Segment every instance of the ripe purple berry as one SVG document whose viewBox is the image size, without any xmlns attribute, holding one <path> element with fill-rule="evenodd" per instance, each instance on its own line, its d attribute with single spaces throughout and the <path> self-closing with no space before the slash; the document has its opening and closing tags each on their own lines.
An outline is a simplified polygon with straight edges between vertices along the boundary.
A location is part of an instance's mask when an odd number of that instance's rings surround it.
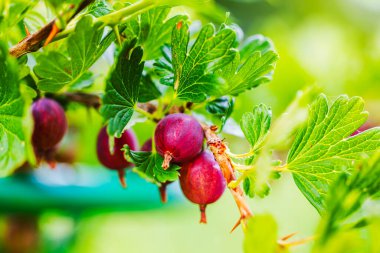
<svg viewBox="0 0 380 253">
<path fill-rule="evenodd" d="M 38 162 L 49 154 L 50 157 L 53 151 L 54 152 L 55 147 L 61 140 L 65 134 L 67 127 L 67 122 L 64 110 L 57 102 L 51 99 L 47 98 L 41 98 L 32 104 L 32 114 L 34 121 L 34 128 L 32 136 L 32 143 L 35 151 L 36 157 Z M 53 161 L 50 161 L 53 168 L 54 166 Z"/>
<path fill-rule="evenodd" d="M 204 134 L 201 126 L 196 119 L 191 116 L 184 114 L 179 113 L 173 114 L 167 116 L 158 123 L 155 132 L 155 144 L 157 152 L 165 158 L 162 166 L 165 170 L 170 166 L 170 161 L 177 163 L 183 163 L 191 160 L 197 156 L 202 150 Z"/>
<path fill-rule="evenodd" d="M 221 197 L 226 187 L 226 182 L 218 164 L 211 153 L 205 151 L 200 154 L 191 162 L 183 164 L 180 173 L 180 184 L 183 192 L 186 197 L 187 198 L 194 203 L 199 204 L 201 213 L 200 223 L 207 223 L 205 210 L 207 205 L 216 201 Z"/>
<path fill-rule="evenodd" d="M 97 155 L 100 162 L 106 167 L 113 170 L 117 170 L 119 175 L 120 182 L 124 188 L 126 186 L 125 177 L 125 169 L 134 165 L 127 161 L 124 156 L 124 152 L 121 150 L 126 143 L 132 150 L 137 150 L 137 140 L 135 135 L 132 130 L 128 130 L 124 132 L 120 138 L 114 138 L 114 148 L 113 153 L 110 152 L 109 137 L 105 126 L 100 131 L 98 135 L 97 142 Z"/>
<path fill-rule="evenodd" d="M 150 152 L 152 151 L 152 140 L 151 138 L 149 139 L 142 145 L 141 150 L 141 151 Z"/>
<path fill-rule="evenodd" d="M 166 203 L 167 201 L 167 196 L 166 189 L 168 184 L 172 183 L 171 181 L 167 181 L 163 183 L 159 187 L 160 198 L 162 203 Z M 151 152 L 152 150 L 152 139 L 150 138 L 144 143 L 141 149 L 141 151 Z"/>
</svg>

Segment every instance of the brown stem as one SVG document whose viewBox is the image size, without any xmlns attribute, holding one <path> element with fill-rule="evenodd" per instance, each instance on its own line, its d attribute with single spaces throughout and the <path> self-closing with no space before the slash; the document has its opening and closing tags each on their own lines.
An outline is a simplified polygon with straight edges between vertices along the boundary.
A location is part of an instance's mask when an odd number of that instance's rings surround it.
<svg viewBox="0 0 380 253">
<path fill-rule="evenodd" d="M 167 203 L 167 195 L 166 190 L 168 183 L 162 183 L 160 187 L 159 188 L 160 198 L 162 203 Z"/>
<path fill-rule="evenodd" d="M 231 161 L 230 157 L 226 153 L 227 147 L 225 143 L 218 137 L 216 133 L 217 127 L 213 126 L 202 125 L 209 148 L 213 154 L 215 159 L 218 163 L 226 180 L 227 184 L 237 179 L 234 173 L 234 168 Z M 229 189 L 238 207 L 240 213 L 240 217 L 238 221 L 231 231 L 233 231 L 241 222 L 245 222 L 247 219 L 253 215 L 247 203 L 242 189 L 238 186 L 239 187 Z"/>
<path fill-rule="evenodd" d="M 39 30 L 33 34 L 27 36 L 17 44 L 10 48 L 9 53 L 13 56 L 17 58 L 22 56 L 28 53 L 37 51 L 43 46 L 43 42 L 48 38 L 54 26 L 57 19 L 53 19 L 53 20 L 44 26 Z M 77 9 L 74 14 L 69 17 L 68 21 L 72 20 L 73 18 L 90 4 L 95 0 L 83 0 L 79 5 Z M 61 31 L 59 29 L 58 33 Z"/>
<path fill-rule="evenodd" d="M 38 217 L 33 215 L 25 214 L 12 214 L 6 218 L 6 224 L 3 244 L 5 252 L 20 253 L 31 253 L 38 252 L 39 244 L 39 238 Z"/>
<path fill-rule="evenodd" d="M 10 48 L 9 53 L 17 58 L 22 56 L 28 53 L 36 51 L 42 47 L 43 43 L 48 37 L 55 23 L 56 19 L 54 19 L 35 33 L 28 36 L 27 36 L 17 44 Z"/>
<path fill-rule="evenodd" d="M 138 107 L 146 111 L 151 114 L 152 114 L 157 111 L 157 106 L 153 104 L 148 102 L 149 103 L 138 103 Z"/>
<path fill-rule="evenodd" d="M 206 211 L 206 209 L 207 205 L 205 204 L 200 204 L 199 206 L 201 215 L 200 222 L 202 224 L 207 224 Z"/>
<path fill-rule="evenodd" d="M 99 108 L 101 104 L 101 100 L 99 96 L 95 94 L 86 93 L 80 92 L 66 92 L 62 94 L 59 95 L 63 97 L 68 101 L 70 101 L 80 103 L 86 106 L 87 107 L 91 107 L 96 109 L 100 109 Z"/>
</svg>

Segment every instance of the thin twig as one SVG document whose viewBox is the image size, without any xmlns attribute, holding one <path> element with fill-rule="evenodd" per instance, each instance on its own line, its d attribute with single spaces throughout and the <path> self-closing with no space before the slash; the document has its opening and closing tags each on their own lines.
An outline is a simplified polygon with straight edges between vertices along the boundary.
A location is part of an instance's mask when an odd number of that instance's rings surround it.
<svg viewBox="0 0 380 253">
<path fill-rule="evenodd" d="M 54 19 L 36 32 L 27 36 L 17 44 L 10 48 L 9 53 L 13 56 L 17 58 L 22 56 L 28 53 L 37 51 L 43 46 L 43 42 L 47 39 L 52 30 L 57 19 Z M 74 14 L 69 17 L 68 21 L 72 20 L 73 18 L 95 0 L 83 0 L 79 5 L 77 9 Z M 58 33 L 61 31 L 59 29 Z"/>
<path fill-rule="evenodd" d="M 73 102 L 79 103 L 89 108 L 93 108 L 97 110 L 100 108 L 101 103 L 101 99 L 99 95 L 90 93 L 78 92 L 65 92 L 63 93 L 56 93 L 58 94 L 52 93 L 47 93 L 46 96 L 55 99 L 64 103 Z"/>
<path fill-rule="evenodd" d="M 43 42 L 49 35 L 56 20 L 56 18 L 49 23 L 43 27 L 38 31 L 35 33 L 28 36 L 27 36 L 17 44 L 14 46 L 10 48 L 9 53 L 13 56 L 17 58 L 31 52 L 34 52 L 41 48 L 43 44 Z"/>
<path fill-rule="evenodd" d="M 217 136 L 216 132 L 217 128 L 214 126 L 210 127 L 206 125 L 202 125 L 209 148 L 213 154 L 220 167 L 228 185 L 232 181 L 236 181 L 236 177 L 234 171 L 233 165 L 230 158 L 226 153 L 227 147 L 223 141 Z M 233 228 L 232 231 L 242 222 L 245 222 L 249 217 L 253 216 L 253 215 L 247 203 L 243 192 L 239 185 L 235 188 L 229 188 L 238 207 L 239 208 L 240 216 L 239 220 Z"/>
<path fill-rule="evenodd" d="M 62 94 L 59 94 L 64 97 L 69 101 L 80 103 L 86 106 L 87 107 L 91 107 L 97 109 L 99 109 L 101 104 L 101 100 L 99 96 L 95 94 L 86 93 L 80 92 L 66 92 Z"/>
</svg>

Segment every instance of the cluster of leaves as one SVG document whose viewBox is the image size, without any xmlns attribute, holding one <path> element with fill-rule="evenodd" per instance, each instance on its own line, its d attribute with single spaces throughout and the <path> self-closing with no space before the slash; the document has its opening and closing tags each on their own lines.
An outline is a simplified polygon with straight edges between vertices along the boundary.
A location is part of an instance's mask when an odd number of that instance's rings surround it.
<svg viewBox="0 0 380 253">
<path fill-rule="evenodd" d="M 326 207 L 324 211 L 315 236 L 316 239 L 313 245 L 311 252 L 332 252 L 336 253 L 351 252 L 377 252 L 379 247 L 375 239 L 379 236 L 380 226 L 380 222 L 379 217 L 374 217 L 367 214 L 363 208 L 364 202 L 377 200 L 380 196 L 380 151 L 378 151 L 369 158 L 361 161 L 353 170 L 351 174 L 345 173 L 341 174 L 332 184 L 326 196 Z M 277 224 L 273 217 L 269 215 L 260 215 L 251 219 L 245 232 L 244 249 L 246 253 L 263 252 L 287 252 L 286 244 L 279 245 Z M 364 240 L 364 235 L 374 240 Z M 289 247 L 293 244 L 289 242 Z"/>
<path fill-rule="evenodd" d="M 322 216 L 324 217 L 319 227 L 319 236 L 315 246 L 316 250 L 321 250 L 332 242 L 336 245 L 340 240 L 337 238 L 347 233 L 351 233 L 356 237 L 360 237 L 357 230 L 372 224 L 375 219 L 367 216 L 364 210 L 360 215 L 357 211 L 362 210 L 364 202 L 379 199 L 380 195 L 380 150 L 373 155 L 369 159 L 359 162 L 351 175 L 347 174 L 343 174 L 334 182 L 326 199 L 326 209 Z"/>
<path fill-rule="evenodd" d="M 345 96 L 340 96 L 329 107 L 326 95 L 319 95 L 309 107 L 309 114 L 305 124 L 298 132 L 289 150 L 286 163 L 280 166 L 274 161 L 274 171 L 291 172 L 297 186 L 309 201 L 319 212 L 323 213 L 325 206 L 324 200 L 330 184 L 334 182 L 343 173 L 349 173 L 354 167 L 356 162 L 372 155 L 380 146 L 380 128 L 376 127 L 354 136 L 349 136 L 367 120 L 367 113 L 363 111 L 364 103 L 362 99 L 358 97 L 349 98 Z M 255 158 L 263 150 L 268 150 L 262 146 L 269 145 L 266 141 L 270 126 L 271 112 L 266 107 L 261 105 L 254 108 L 254 112 L 243 115 L 241 126 L 246 138 L 251 146 L 250 152 L 245 155 L 254 172 Z M 252 186 L 257 174 L 253 173 L 243 173 L 245 179 L 244 188 L 249 196 L 253 196 L 256 189 Z M 273 172 L 268 177 L 277 177 L 278 173 Z"/>
<path fill-rule="evenodd" d="M 163 117 L 170 107 L 189 102 L 204 108 L 210 113 L 221 119 L 223 126 L 232 113 L 234 101 L 232 97 L 270 80 L 277 57 L 269 40 L 261 36 L 252 37 L 241 43 L 237 40 L 236 31 L 224 23 L 217 30 L 213 24 L 207 24 L 194 33 L 190 33 L 190 22 L 185 15 L 170 16 L 170 6 L 160 6 L 144 11 L 127 19 L 123 16 L 119 25 L 113 26 L 111 30 L 106 28 L 107 24 L 113 24 L 109 18 L 116 18 L 139 5 L 131 5 L 111 7 L 101 1 L 96 1 L 75 18 L 75 26 L 69 24 L 68 29 L 74 27 L 67 37 L 54 47 L 48 47 L 42 52 L 31 54 L 35 59 L 36 63 L 32 70 L 26 72 L 25 81 L 40 94 L 47 92 L 59 93 L 67 91 L 79 91 L 89 88 L 93 83 L 93 73 L 90 69 L 114 42 L 122 44 L 116 48 L 117 58 L 107 77 L 105 90 L 100 111 L 108 125 L 108 134 L 118 137 L 131 124 L 136 112 L 141 113 L 137 104 L 158 100 L 158 104 L 164 104 L 169 99 L 168 109 L 159 108 L 153 115 L 141 114 L 156 120 Z M 65 5 L 51 0 L 50 5 L 57 13 L 65 13 Z M 19 165 L 19 161 L 4 168 L 4 175 L 8 174 Z M 14 157 L 14 149 L 9 149 L 5 154 L 4 160 Z M 148 167 L 138 166 L 152 178 L 155 178 Z M 157 179 L 160 182 L 176 179 L 171 175 Z M 14 81 L 20 91 L 19 77 L 15 74 Z M 137 156 L 131 155 L 132 160 L 138 165 Z M 140 3 L 142 9 L 151 2 Z M 155 160 L 156 153 L 151 153 L 151 161 Z M 9 82 L 7 75 L 0 81 Z M 25 160 L 25 156 L 18 155 L 19 160 Z M 70 4 L 79 5 L 78 1 Z"/>
</svg>

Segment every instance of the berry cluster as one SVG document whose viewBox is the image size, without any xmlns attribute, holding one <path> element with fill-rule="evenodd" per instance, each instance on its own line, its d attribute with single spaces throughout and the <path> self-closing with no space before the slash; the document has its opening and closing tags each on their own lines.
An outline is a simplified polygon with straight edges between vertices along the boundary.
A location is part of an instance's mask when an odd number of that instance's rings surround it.
<svg viewBox="0 0 380 253">
<path fill-rule="evenodd" d="M 216 201 L 220 198 L 226 187 L 226 182 L 219 166 L 210 152 L 203 150 L 204 140 L 204 133 L 202 127 L 196 119 L 191 116 L 179 113 L 169 115 L 158 122 L 154 135 L 154 148 L 164 159 L 162 166 L 165 169 L 169 168 L 171 163 L 173 163 L 180 166 L 180 185 L 185 196 L 194 203 L 199 204 L 201 213 L 201 223 L 206 223 L 205 209 L 207 205 Z M 38 161 L 45 160 L 54 168 L 54 160 L 52 157 L 57 146 L 63 137 L 67 129 L 67 122 L 63 108 L 54 100 L 47 98 L 42 98 L 33 103 L 32 109 L 32 113 L 34 120 L 34 128 L 32 140 L 36 156 Z M 132 167 L 133 165 L 125 159 L 124 153 L 121 149 L 127 144 L 131 150 L 138 150 L 138 145 L 136 136 L 132 130 L 124 131 L 121 137 L 110 139 L 104 126 L 100 131 L 97 138 L 97 155 L 101 164 L 108 168 L 118 172 L 122 186 L 126 188 L 125 175 L 125 169 Z M 166 186 L 172 182 L 168 181 L 163 183 L 159 188 L 162 202 L 166 202 Z M 152 139 L 148 139 L 142 147 L 141 151 L 152 152 Z"/>
<path fill-rule="evenodd" d="M 199 205 L 201 212 L 201 223 L 206 223 L 206 218 L 205 211 L 206 205 L 214 202 L 220 198 L 224 191 L 226 183 L 218 164 L 211 153 L 203 150 L 203 142 L 204 138 L 203 129 L 196 119 L 188 115 L 179 113 L 169 115 L 160 121 L 157 126 L 155 131 L 154 140 L 155 149 L 164 159 L 162 166 L 165 169 L 169 168 L 171 162 L 181 166 L 180 175 L 180 185 L 185 196 L 191 201 Z M 120 138 L 115 138 L 113 155 L 110 152 L 109 140 L 105 128 L 102 128 L 98 136 L 97 149 L 98 158 L 101 163 L 108 168 L 118 171 L 121 182 L 125 187 L 124 173 L 124 169 L 133 166 L 125 160 L 121 148 L 126 144 L 133 150 L 137 150 L 136 138 L 132 130 L 126 130 Z M 172 182 L 168 181 L 162 184 L 159 188 L 162 202 L 166 202 L 166 186 Z M 148 139 L 142 146 L 141 151 L 152 152 L 152 139 Z"/>
</svg>

